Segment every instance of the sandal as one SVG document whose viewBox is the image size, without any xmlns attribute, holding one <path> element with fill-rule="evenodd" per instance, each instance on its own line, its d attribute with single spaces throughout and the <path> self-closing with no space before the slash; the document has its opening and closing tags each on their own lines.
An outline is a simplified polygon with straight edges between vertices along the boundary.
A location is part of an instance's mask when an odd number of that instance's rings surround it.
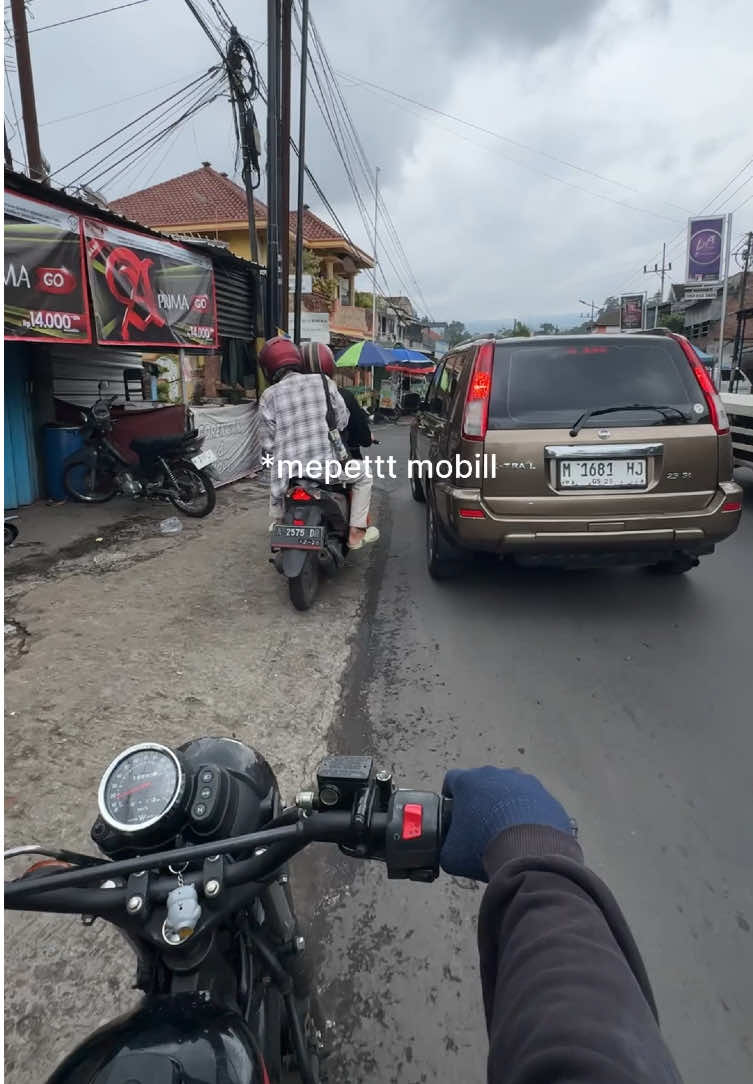
<svg viewBox="0 0 753 1084">
<path fill-rule="evenodd" d="M 368 544 L 375 542 L 380 538 L 380 533 L 377 527 L 369 525 L 366 529 L 364 536 L 360 541 L 348 547 L 351 550 L 357 550 Z"/>
</svg>

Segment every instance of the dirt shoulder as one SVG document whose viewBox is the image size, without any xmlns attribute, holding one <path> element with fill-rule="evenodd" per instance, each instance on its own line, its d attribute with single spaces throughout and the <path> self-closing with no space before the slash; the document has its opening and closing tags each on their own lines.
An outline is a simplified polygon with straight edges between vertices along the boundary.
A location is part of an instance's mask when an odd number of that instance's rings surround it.
<svg viewBox="0 0 753 1084">
<path fill-rule="evenodd" d="M 285 582 L 268 563 L 266 491 L 252 482 L 220 491 L 216 513 L 204 521 L 184 521 L 180 535 L 161 536 L 158 521 L 170 513 L 116 516 L 99 535 L 73 541 L 54 552 L 15 552 L 6 573 L 6 845 L 34 841 L 92 851 L 88 833 L 96 812 L 96 790 L 102 772 L 119 749 L 150 738 L 173 746 L 203 734 L 233 736 L 259 748 L 271 762 L 287 800 L 311 775 L 325 748 L 361 607 L 369 552 L 355 554 L 334 581 L 324 583 L 317 604 L 306 614 L 292 610 Z M 9 913 L 6 917 L 6 1082 L 30 1084 L 44 1080 L 62 1056 L 88 1033 L 135 1003 L 133 958 L 116 933 L 99 921 L 86 930 L 75 917 Z"/>
</svg>

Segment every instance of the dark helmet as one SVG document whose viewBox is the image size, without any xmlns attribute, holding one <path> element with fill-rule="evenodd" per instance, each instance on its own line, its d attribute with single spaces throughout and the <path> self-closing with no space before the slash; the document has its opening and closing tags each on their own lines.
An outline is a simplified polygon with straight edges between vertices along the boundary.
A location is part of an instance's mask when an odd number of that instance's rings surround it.
<svg viewBox="0 0 753 1084">
<path fill-rule="evenodd" d="M 300 352 L 303 364 L 303 371 L 309 373 L 323 373 L 332 379 L 335 374 L 335 363 L 334 356 L 330 348 L 326 344 L 314 342 L 308 342 L 301 345 Z"/>
<path fill-rule="evenodd" d="M 274 382 L 284 371 L 302 371 L 302 361 L 299 349 L 293 341 L 283 336 L 276 336 L 266 342 L 259 355 L 259 363 L 267 378 L 270 382 Z"/>
</svg>

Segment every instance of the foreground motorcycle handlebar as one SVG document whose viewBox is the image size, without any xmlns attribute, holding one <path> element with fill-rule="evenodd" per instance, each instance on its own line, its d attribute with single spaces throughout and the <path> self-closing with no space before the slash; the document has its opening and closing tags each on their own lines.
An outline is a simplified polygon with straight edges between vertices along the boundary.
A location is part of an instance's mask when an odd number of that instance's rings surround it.
<svg viewBox="0 0 753 1084">
<path fill-rule="evenodd" d="M 180 867 L 182 880 L 209 900 L 218 897 L 223 890 L 262 883 L 292 856 L 311 842 L 335 842 L 346 855 L 384 861 L 389 877 L 431 882 L 439 873 L 439 853 L 450 822 L 451 801 L 435 793 L 393 788 L 389 773 L 378 773 L 367 786 L 351 787 L 341 780 L 320 785 L 318 794 L 304 793 L 265 830 L 223 840 L 172 849 L 128 859 L 79 866 L 59 872 L 46 868 L 5 884 L 5 906 L 10 909 L 96 915 L 113 919 L 119 910 L 133 914 L 165 901 L 176 884 L 176 872 Z"/>
</svg>

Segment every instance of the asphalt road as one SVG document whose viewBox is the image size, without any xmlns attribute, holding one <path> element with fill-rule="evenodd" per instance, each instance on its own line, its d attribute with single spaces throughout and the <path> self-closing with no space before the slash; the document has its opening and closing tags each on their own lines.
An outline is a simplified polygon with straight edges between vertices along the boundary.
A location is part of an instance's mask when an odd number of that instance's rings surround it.
<svg viewBox="0 0 753 1084">
<path fill-rule="evenodd" d="M 382 483 L 382 551 L 372 567 L 366 611 L 342 700 L 340 731 L 330 744 L 341 752 L 369 751 L 394 771 L 397 783 L 439 789 L 446 768 L 491 763 L 520 766 L 539 775 L 578 820 L 586 859 L 616 893 L 643 951 L 667 1038 L 687 1084 L 740 1084 L 753 1078 L 753 743 L 751 677 L 753 654 L 753 473 L 739 472 L 747 493 L 743 523 L 735 536 L 687 576 L 660 578 L 641 570 L 523 571 L 487 564 L 450 583 L 435 584 L 425 571 L 423 548 L 424 507 L 412 502 L 405 481 Z M 474 944 L 480 887 L 444 876 L 432 886 L 389 881 L 379 866 L 358 864 L 321 848 L 305 856 L 316 907 L 315 952 L 324 1011 L 336 1022 L 332 1070 L 335 1081 L 373 1084 L 484 1080 L 486 1046 Z M 380 453 L 407 456 L 408 428 L 382 428 Z"/>
</svg>

